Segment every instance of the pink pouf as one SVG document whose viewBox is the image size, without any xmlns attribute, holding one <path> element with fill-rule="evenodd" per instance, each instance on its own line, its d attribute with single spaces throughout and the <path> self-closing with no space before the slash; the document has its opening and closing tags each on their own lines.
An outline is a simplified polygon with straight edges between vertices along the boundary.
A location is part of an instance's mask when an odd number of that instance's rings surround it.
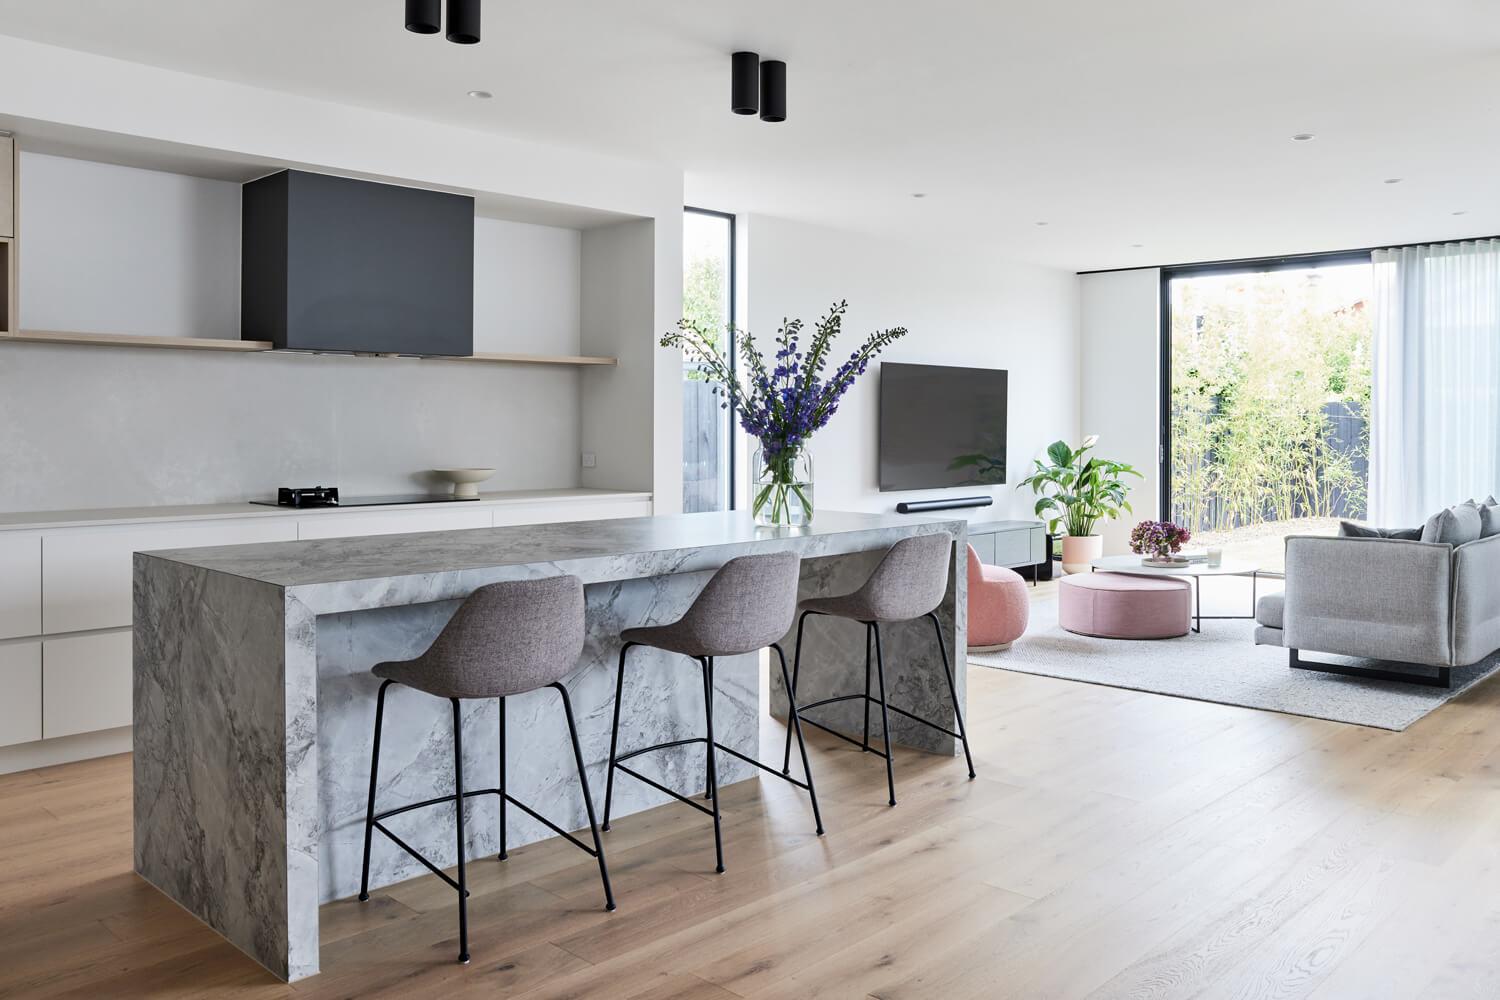
<svg viewBox="0 0 1500 1000">
<path fill-rule="evenodd" d="M 974 548 L 968 546 L 968 649 L 976 651 L 995 651 L 1006 648 L 1024 633 L 1028 623 L 1030 603 L 1024 581 L 1018 574 L 1007 568 L 982 564 Z"/>
<path fill-rule="evenodd" d="M 1096 637 L 1128 639 L 1158 639 L 1185 636 L 1191 627 L 1191 586 L 1187 581 L 1169 577 L 1148 577 L 1117 573 L 1084 573 L 1065 577 L 1060 581 L 1058 612 L 1060 626 L 1067 631 Z"/>
</svg>

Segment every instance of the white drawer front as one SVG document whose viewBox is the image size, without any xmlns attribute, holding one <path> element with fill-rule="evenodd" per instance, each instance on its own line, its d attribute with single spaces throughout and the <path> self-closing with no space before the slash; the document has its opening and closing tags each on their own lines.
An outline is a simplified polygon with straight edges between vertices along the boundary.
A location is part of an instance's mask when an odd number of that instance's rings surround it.
<svg viewBox="0 0 1500 1000">
<path fill-rule="evenodd" d="M 492 526 L 488 507 L 452 509 L 445 506 L 442 510 L 418 510 L 363 512 L 342 511 L 303 518 L 298 521 L 298 538 L 310 539 L 469 529 Z"/>
<path fill-rule="evenodd" d="M 504 505 L 494 508 L 494 525 L 498 527 L 504 526 L 596 520 L 649 516 L 653 513 L 650 500 L 638 501 L 613 501 L 582 503 L 577 502 Z"/>
<path fill-rule="evenodd" d="M 42 644 L 43 697 L 42 702 L 42 736 L 47 739 L 131 725 L 132 718 L 132 634 L 128 631 L 49 639 Z"/>
<path fill-rule="evenodd" d="M 41 535 L 16 532 L 0 532 L 0 638 L 39 635 L 41 631 Z"/>
<path fill-rule="evenodd" d="M 263 518 L 243 520 L 65 529 L 45 534 L 43 541 L 42 625 L 46 634 L 125 626 L 131 625 L 133 552 L 142 551 L 296 540 L 296 524 L 291 518 Z"/>
<path fill-rule="evenodd" d="M 0 644 L 0 747 L 42 739 L 42 673 L 40 640 L 18 643 Z"/>
</svg>

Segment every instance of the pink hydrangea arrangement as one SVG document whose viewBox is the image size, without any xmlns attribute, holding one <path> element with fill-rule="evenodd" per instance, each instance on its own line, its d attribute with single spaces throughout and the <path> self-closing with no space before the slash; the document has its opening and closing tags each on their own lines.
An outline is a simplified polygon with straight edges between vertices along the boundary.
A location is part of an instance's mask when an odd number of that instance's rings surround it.
<svg viewBox="0 0 1500 1000">
<path fill-rule="evenodd" d="M 1183 544 L 1191 540 L 1191 533 L 1185 528 L 1167 521 L 1144 521 L 1137 524 L 1131 532 L 1130 545 L 1132 552 L 1151 557 L 1165 559 L 1179 552 Z"/>
</svg>

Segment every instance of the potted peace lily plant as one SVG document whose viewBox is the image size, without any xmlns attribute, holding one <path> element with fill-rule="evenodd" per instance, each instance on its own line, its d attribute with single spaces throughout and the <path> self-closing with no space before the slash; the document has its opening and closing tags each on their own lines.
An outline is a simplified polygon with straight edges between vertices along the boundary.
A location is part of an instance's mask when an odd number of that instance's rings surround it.
<svg viewBox="0 0 1500 1000">
<path fill-rule="evenodd" d="M 1056 536 L 1060 525 L 1067 531 L 1062 541 L 1062 567 L 1065 573 L 1086 572 L 1103 551 L 1103 539 L 1094 531 L 1100 520 L 1119 518 L 1121 511 L 1132 511 L 1127 499 L 1129 488 L 1122 477 L 1129 475 L 1141 478 L 1141 474 L 1130 465 L 1089 455 L 1098 441 L 1098 435 L 1091 435 L 1075 450 L 1060 439 L 1047 448 L 1047 461 L 1036 459 L 1034 472 L 1017 486 L 1030 486 L 1036 495 L 1035 514 L 1047 519 L 1048 533 Z"/>
<path fill-rule="evenodd" d="M 803 322 L 799 319 L 784 321 L 775 339 L 775 354 L 768 360 L 748 331 L 727 330 L 728 335 L 737 338 L 738 353 L 743 362 L 743 379 L 735 377 L 715 332 L 685 318 L 660 340 L 663 347 L 682 348 L 695 376 L 715 384 L 724 408 L 732 407 L 742 427 L 759 445 L 751 461 L 753 517 L 758 524 L 776 527 L 809 525 L 813 516 L 813 473 L 806 443 L 834 415 L 843 396 L 883 349 L 906 334 L 906 329 L 898 327 L 874 332 L 830 374 L 824 374 L 848 304 L 840 300 L 818 322 L 807 345 L 802 344 Z"/>
</svg>

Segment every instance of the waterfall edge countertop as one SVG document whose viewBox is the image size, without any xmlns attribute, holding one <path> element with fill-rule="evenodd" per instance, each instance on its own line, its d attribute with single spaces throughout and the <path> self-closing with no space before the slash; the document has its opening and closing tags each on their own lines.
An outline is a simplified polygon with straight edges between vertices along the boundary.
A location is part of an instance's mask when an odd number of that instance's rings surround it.
<svg viewBox="0 0 1500 1000">
<path fill-rule="evenodd" d="M 589 776 L 597 794 L 603 784 L 621 629 L 676 620 L 714 570 L 738 555 L 791 550 L 802 556 L 801 596 L 841 593 L 857 588 L 892 543 L 913 535 L 947 531 L 954 539 L 948 590 L 938 614 L 948 650 L 962 651 L 965 638 L 964 520 L 820 511 L 809 529 L 757 528 L 746 513 L 728 512 L 299 541 L 137 553 L 134 567 L 135 871 L 285 981 L 318 972 L 318 905 L 357 892 L 375 686 L 369 667 L 383 659 L 404 659 L 425 649 L 461 599 L 485 583 L 567 573 L 585 582 L 587 624 L 585 652 L 565 683 L 576 706 Z M 382 749 L 380 802 L 394 804 L 439 794 L 454 723 L 445 702 L 402 690 L 404 731 L 388 731 Z M 632 659 L 624 701 L 644 727 L 639 746 L 693 735 L 702 720 L 702 679 L 672 654 L 647 649 Z M 519 696 L 510 735 L 512 776 L 528 800 L 566 830 L 585 825 L 576 785 L 543 766 L 566 735 L 551 713 L 528 712 Z M 953 709 L 930 625 L 889 632 L 887 679 L 903 707 L 952 727 Z M 862 630 L 831 622 L 808 629 L 799 691 L 808 699 L 857 690 L 865 675 Z M 716 662 L 715 731 L 725 745 L 756 754 L 761 705 L 757 655 Z M 498 770 L 497 703 L 480 701 L 465 709 L 465 772 L 479 788 Z M 440 865 L 453 863 L 451 818 L 435 817 L 405 834 Z M 681 746 L 663 754 L 664 780 L 705 781 L 703 751 Z M 494 850 L 499 819 L 467 805 L 466 838 L 475 857 Z M 951 755 L 956 741 L 893 717 L 892 740 Z M 377 851 L 372 860 L 372 888 L 422 874 L 398 852 Z M 667 800 L 640 782 L 616 787 L 616 815 L 624 817 Z M 861 730 L 861 709 L 851 702 L 827 707 L 826 722 L 850 733 Z M 511 845 L 540 839 L 551 832 L 512 816 Z M 750 767 L 721 756 L 721 784 L 750 778 Z M 770 708 L 784 719 L 785 693 L 773 675 Z M 872 793 L 884 802 L 885 790 L 872 771 Z M 966 689 L 961 669 L 955 675 L 960 706 Z M 630 919 L 627 895 L 616 918 Z"/>
<path fill-rule="evenodd" d="M 728 513 L 676 515 L 281 542 L 157 551 L 142 555 L 286 588 L 316 588 L 322 585 L 399 580 L 493 570 L 501 574 L 494 579 L 565 572 L 579 575 L 588 583 L 642 576 L 636 560 L 645 559 L 665 567 L 707 549 L 754 544 L 759 552 L 790 548 L 816 552 L 819 540 L 853 532 L 911 528 L 918 525 L 957 534 L 964 522 L 891 515 L 821 512 L 811 529 L 772 529 L 756 526 L 747 515 Z M 410 603 L 390 594 L 389 604 Z"/>
</svg>

